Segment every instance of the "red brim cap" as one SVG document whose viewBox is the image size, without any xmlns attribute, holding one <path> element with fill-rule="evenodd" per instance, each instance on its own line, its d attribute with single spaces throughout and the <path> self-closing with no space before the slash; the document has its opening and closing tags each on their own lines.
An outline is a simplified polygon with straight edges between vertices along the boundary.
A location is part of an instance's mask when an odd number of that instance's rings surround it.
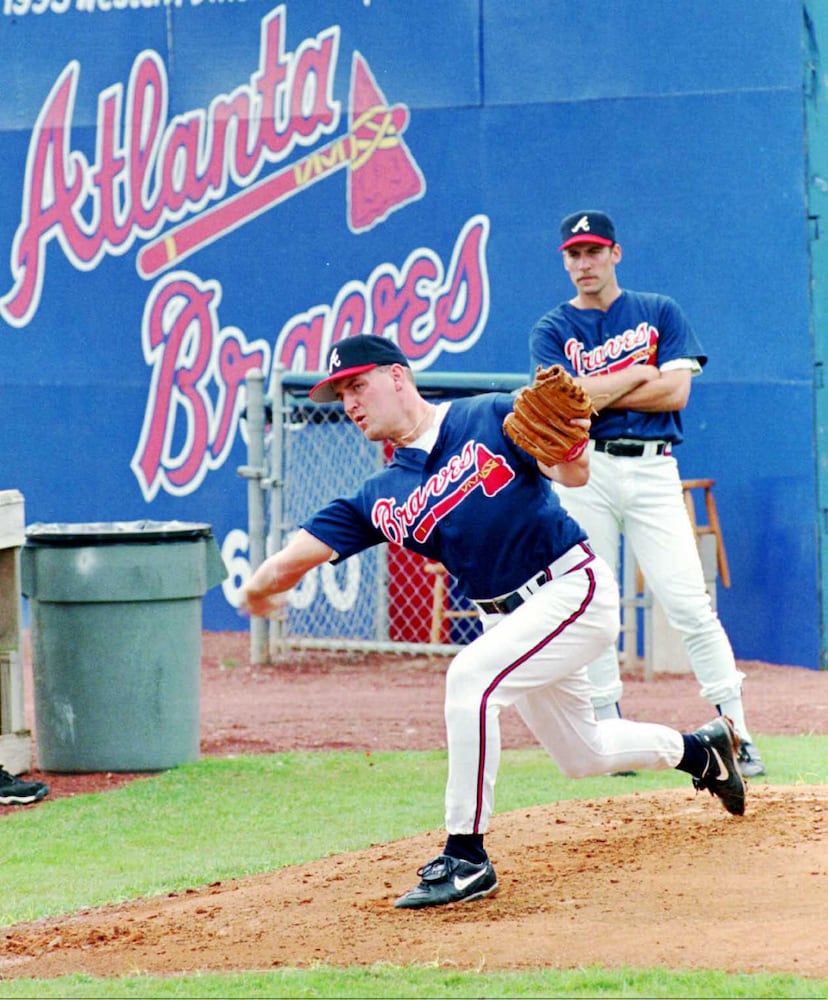
<svg viewBox="0 0 828 1000">
<path fill-rule="evenodd" d="M 373 369 L 377 367 L 376 362 L 340 370 L 317 383 L 309 392 L 311 400 L 316 403 L 331 402 L 337 401 L 337 397 L 333 389 L 333 383 Z"/>
<path fill-rule="evenodd" d="M 612 246 L 614 241 L 609 239 L 588 233 L 583 233 L 572 237 L 567 240 L 558 247 L 559 252 L 575 244 L 588 243 L 608 246 Z"/>
</svg>

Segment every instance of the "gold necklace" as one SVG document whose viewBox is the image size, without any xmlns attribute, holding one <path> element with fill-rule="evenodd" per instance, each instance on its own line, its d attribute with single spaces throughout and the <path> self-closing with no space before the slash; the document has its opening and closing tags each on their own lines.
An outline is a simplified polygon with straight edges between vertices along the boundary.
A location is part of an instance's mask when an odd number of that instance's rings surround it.
<svg viewBox="0 0 828 1000">
<path fill-rule="evenodd" d="M 395 446 L 401 446 L 407 440 L 413 437 L 426 418 L 432 415 L 433 411 L 433 407 L 429 404 L 423 414 L 413 427 L 405 434 L 399 438 L 393 439 Z"/>
</svg>

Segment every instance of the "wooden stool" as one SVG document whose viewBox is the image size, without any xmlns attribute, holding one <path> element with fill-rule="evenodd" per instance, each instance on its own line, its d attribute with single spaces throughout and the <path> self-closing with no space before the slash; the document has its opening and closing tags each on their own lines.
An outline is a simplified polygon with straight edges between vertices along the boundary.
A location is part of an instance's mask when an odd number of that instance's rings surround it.
<svg viewBox="0 0 828 1000">
<path fill-rule="evenodd" d="M 432 612 L 430 634 L 430 642 L 439 645 L 442 641 L 443 622 L 448 619 L 473 619 L 479 617 L 478 613 L 474 608 L 464 609 L 446 609 L 447 590 L 446 585 L 446 569 L 442 564 L 435 562 L 427 562 L 424 567 L 425 572 L 434 575 L 434 586 L 432 600 Z"/>
<path fill-rule="evenodd" d="M 697 539 L 704 535 L 709 534 L 715 536 L 718 574 L 723 586 L 729 589 L 730 585 L 730 578 L 729 567 L 714 496 L 712 491 L 716 480 L 710 479 L 689 479 L 682 481 L 683 495 L 689 518 Z M 693 494 L 693 489 L 703 489 L 707 520 L 707 524 L 699 524 L 697 519 Z"/>
<path fill-rule="evenodd" d="M 715 536 L 718 575 L 724 587 L 730 588 L 730 576 L 728 562 L 714 496 L 712 492 L 716 480 L 710 479 L 690 479 L 682 481 L 683 496 L 689 519 L 697 541 L 702 536 L 708 534 Z M 698 524 L 692 489 L 703 489 L 707 520 L 707 524 Z M 644 590 L 643 576 L 639 566 L 636 570 L 636 589 L 638 594 L 642 594 Z"/>
</svg>

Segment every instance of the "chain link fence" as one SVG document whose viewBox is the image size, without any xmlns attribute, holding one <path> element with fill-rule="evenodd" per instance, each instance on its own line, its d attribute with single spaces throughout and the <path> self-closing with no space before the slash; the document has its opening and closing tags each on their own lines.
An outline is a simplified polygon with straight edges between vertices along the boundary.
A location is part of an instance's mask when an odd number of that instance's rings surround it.
<svg viewBox="0 0 828 1000">
<path fill-rule="evenodd" d="M 313 569 L 290 594 L 287 614 L 270 620 L 251 620 L 253 662 L 265 663 L 283 654 L 286 647 L 446 654 L 471 641 L 481 630 L 474 606 L 458 592 L 454 578 L 440 565 L 391 543 L 374 547 L 335 566 L 328 564 Z M 251 569 L 269 554 L 280 549 L 305 518 L 337 496 L 349 494 L 390 459 L 390 447 L 367 439 L 345 415 L 340 404 L 313 404 L 307 392 L 325 373 L 287 373 L 275 369 L 268 399 L 264 395 L 262 373 L 251 373 L 247 382 L 248 465 L 238 471 L 249 480 L 248 495 Z M 416 378 L 422 396 L 437 400 L 490 391 L 514 391 L 526 383 L 526 375 L 474 375 L 422 373 Z"/>
</svg>

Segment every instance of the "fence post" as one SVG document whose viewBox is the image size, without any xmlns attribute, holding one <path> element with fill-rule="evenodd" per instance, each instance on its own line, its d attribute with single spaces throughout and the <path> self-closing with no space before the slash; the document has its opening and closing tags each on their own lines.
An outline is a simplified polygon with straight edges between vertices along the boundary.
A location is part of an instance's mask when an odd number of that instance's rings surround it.
<svg viewBox="0 0 828 1000">
<path fill-rule="evenodd" d="M 264 398 L 264 373 L 259 370 L 250 370 L 246 377 L 246 417 L 248 433 L 247 448 L 247 465 L 239 468 L 237 473 L 247 480 L 249 562 L 252 574 L 266 558 L 266 539 L 265 492 L 267 488 L 267 473 L 264 460 L 265 413 Z M 250 620 L 250 648 L 251 662 L 255 665 L 268 663 L 268 620 L 253 616 Z"/>
<path fill-rule="evenodd" d="M 272 553 L 281 549 L 284 544 L 284 483 L 285 479 L 283 443 L 286 423 L 289 419 L 289 409 L 286 404 L 282 378 L 284 366 L 278 363 L 273 366 L 271 385 L 271 401 L 273 410 L 269 465 L 271 470 L 268 537 L 268 551 Z M 285 651 L 287 624 L 285 611 L 269 621 L 269 651 L 272 662 L 283 655 Z"/>
</svg>

